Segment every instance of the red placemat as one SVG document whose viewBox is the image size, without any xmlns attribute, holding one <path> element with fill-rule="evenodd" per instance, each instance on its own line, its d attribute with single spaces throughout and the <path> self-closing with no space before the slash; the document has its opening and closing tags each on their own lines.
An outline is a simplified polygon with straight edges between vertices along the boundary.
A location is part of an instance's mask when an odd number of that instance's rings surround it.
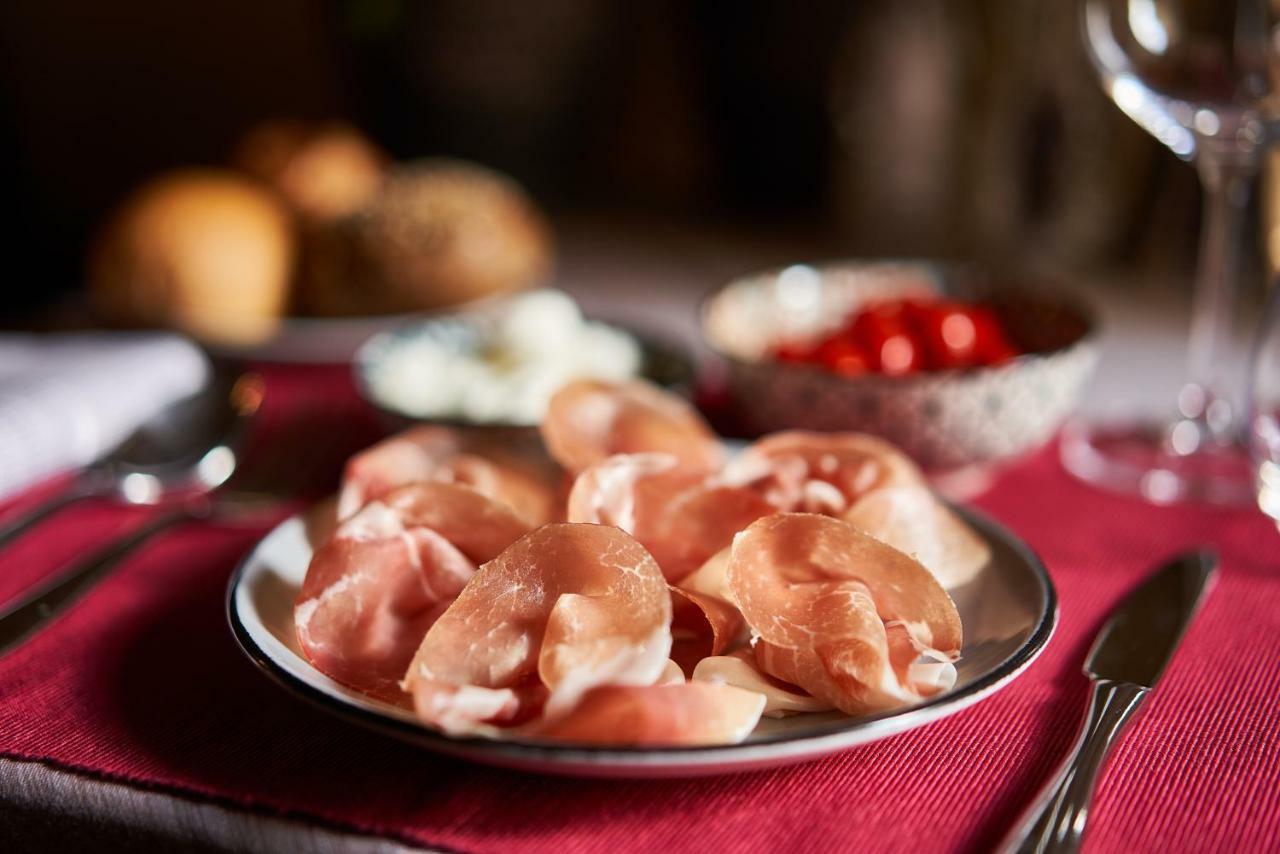
<svg viewBox="0 0 1280 854">
<path fill-rule="evenodd" d="M 190 526 L 153 541 L 58 622 L 0 661 L 0 756 L 38 760 L 176 793 L 306 818 L 449 850 L 550 852 L 831 850 L 946 851 L 985 849 L 996 841 L 1064 754 L 1080 721 L 1087 694 L 1079 664 L 1104 614 L 1156 561 L 1186 547 L 1213 543 L 1224 558 L 1220 582 L 1101 783 L 1086 846 L 1093 851 L 1275 850 L 1280 835 L 1280 533 L 1258 513 L 1151 507 L 1093 491 L 1068 479 L 1047 451 L 1005 474 L 978 505 L 1028 541 L 1048 564 L 1061 597 L 1061 626 L 1045 654 L 1023 676 L 988 700 L 924 729 L 798 767 L 716 778 L 673 781 L 574 781 L 485 768 L 430 754 L 344 724 L 292 698 L 254 670 L 236 649 L 224 621 L 223 594 L 229 573 L 264 530 Z M 97 506 L 70 510 L 0 558 L 0 600 L 8 599 L 94 542 L 139 521 L 140 511 Z M 269 374 L 268 415 L 320 406 L 345 420 L 353 443 L 371 436 L 369 420 L 338 375 L 296 370 Z M 37 499 L 33 492 L 0 514 Z"/>
</svg>

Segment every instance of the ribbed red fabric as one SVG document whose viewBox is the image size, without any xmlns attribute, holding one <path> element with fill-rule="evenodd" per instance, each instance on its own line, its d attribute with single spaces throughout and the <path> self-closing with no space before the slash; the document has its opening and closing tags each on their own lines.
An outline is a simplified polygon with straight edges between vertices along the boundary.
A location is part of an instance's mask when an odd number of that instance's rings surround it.
<svg viewBox="0 0 1280 854">
<path fill-rule="evenodd" d="M 264 530 L 190 526 L 153 541 L 59 621 L 0 661 L 0 755 L 42 761 L 148 787 L 327 823 L 444 849 L 469 852 L 776 851 L 861 850 L 914 852 L 984 850 L 993 845 L 1065 752 L 1083 713 L 1087 693 L 1080 662 L 1100 622 L 1129 588 L 1159 560 L 1183 548 L 1212 543 L 1223 556 L 1221 579 L 1162 681 L 1117 751 L 1099 789 L 1086 846 L 1091 851 L 1262 851 L 1280 849 L 1280 532 L 1257 512 L 1152 507 L 1094 491 L 1067 478 L 1048 451 L 1005 473 L 978 505 L 1025 539 L 1046 561 L 1061 594 L 1061 626 L 1046 652 L 1023 676 L 984 702 L 921 730 L 801 766 L 725 777 L 675 781 L 575 781 L 490 769 L 436 756 L 352 727 L 297 701 L 261 676 L 237 651 L 223 620 L 223 594 L 229 572 Z M 109 534 L 138 523 L 144 512 L 98 506 L 70 510 L 0 557 L 0 601 L 6 600 Z M 290 369 L 269 374 L 270 414 L 320 405 L 351 419 L 353 438 L 369 428 L 341 375 Z M 3 514 L 35 501 L 48 486 L 13 501 Z"/>
</svg>

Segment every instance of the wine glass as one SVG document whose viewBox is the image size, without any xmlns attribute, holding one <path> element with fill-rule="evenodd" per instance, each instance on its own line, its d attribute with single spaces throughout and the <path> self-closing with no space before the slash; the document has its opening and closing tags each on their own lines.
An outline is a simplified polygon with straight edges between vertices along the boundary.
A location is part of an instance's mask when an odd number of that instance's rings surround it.
<svg viewBox="0 0 1280 854">
<path fill-rule="evenodd" d="M 1121 110 L 1178 156 L 1194 164 L 1203 188 L 1204 209 L 1187 356 L 1187 380 L 1177 398 L 1177 417 L 1165 423 L 1134 420 L 1102 424 L 1073 421 L 1063 433 L 1062 458 L 1069 471 L 1085 480 L 1162 503 L 1190 500 L 1242 505 L 1253 500 L 1252 471 L 1242 441 L 1241 380 L 1228 369 L 1231 336 L 1235 319 L 1242 224 L 1259 158 L 1276 113 L 1269 67 L 1272 12 L 1265 0 L 1082 0 L 1084 40 L 1107 93 Z"/>
<path fill-rule="evenodd" d="M 1280 285 L 1273 284 L 1267 307 L 1250 357 L 1248 415 L 1250 447 L 1256 468 L 1256 498 L 1262 511 L 1280 523 Z"/>
</svg>

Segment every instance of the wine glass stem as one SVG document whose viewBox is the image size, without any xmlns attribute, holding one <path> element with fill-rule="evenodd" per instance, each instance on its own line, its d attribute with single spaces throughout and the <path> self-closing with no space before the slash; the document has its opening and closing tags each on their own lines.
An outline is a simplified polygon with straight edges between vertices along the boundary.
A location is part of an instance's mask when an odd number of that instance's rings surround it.
<svg viewBox="0 0 1280 854">
<path fill-rule="evenodd" d="M 1174 437 L 1174 450 L 1184 454 L 1200 448 L 1204 443 L 1229 444 L 1238 440 L 1237 378 L 1231 374 L 1231 344 L 1237 301 L 1240 250 L 1244 220 L 1257 163 L 1252 152 L 1221 152 L 1207 146 L 1197 155 L 1196 164 L 1202 185 L 1204 200 L 1201 240 L 1194 292 L 1188 355 L 1188 382 L 1179 396 L 1179 408 L 1186 421 L 1194 424 L 1199 441 L 1189 444 Z"/>
</svg>

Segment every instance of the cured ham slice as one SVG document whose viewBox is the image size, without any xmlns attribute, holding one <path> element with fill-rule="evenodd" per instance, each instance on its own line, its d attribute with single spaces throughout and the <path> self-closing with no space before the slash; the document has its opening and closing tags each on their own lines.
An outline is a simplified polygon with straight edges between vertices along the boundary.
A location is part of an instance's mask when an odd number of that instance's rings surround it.
<svg viewBox="0 0 1280 854">
<path fill-rule="evenodd" d="M 564 715 L 550 720 L 533 731 L 538 737 L 579 743 L 648 746 L 690 746 L 740 743 L 754 729 L 765 707 L 765 696 L 726 685 L 690 682 L 670 685 L 631 686 L 609 685 L 598 687 L 585 694 L 577 705 Z"/>
<path fill-rule="evenodd" d="M 720 655 L 703 658 L 696 666 L 691 677 L 692 681 L 728 685 L 761 694 L 767 699 L 763 715 L 767 717 L 783 717 L 791 714 L 828 711 L 834 708 L 830 704 L 804 693 L 798 687 L 790 686 L 771 678 L 761 671 L 750 651 L 740 650 L 728 655 Z"/>
<path fill-rule="evenodd" d="M 525 535 L 480 569 L 424 637 L 405 674 L 404 685 L 413 695 L 419 718 L 448 732 L 465 732 L 484 722 L 513 723 L 537 711 L 532 707 L 541 699 L 529 685 L 546 686 L 545 713 L 553 717 L 573 708 L 584 694 L 599 685 L 652 685 L 665 671 L 671 646 L 671 601 L 665 581 L 654 559 L 632 537 L 615 527 L 554 522 Z"/>
<path fill-rule="evenodd" d="M 677 607 L 673 630 L 678 626 L 696 630 L 694 636 L 701 639 L 697 645 L 691 645 L 691 649 L 701 653 L 698 657 L 716 656 L 745 644 L 749 635 L 746 622 L 732 600 L 727 578 L 730 548 L 724 547 L 705 562 L 695 571 L 681 579 L 672 590 L 673 600 Z M 681 598 L 695 608 L 680 606 Z"/>
<path fill-rule="evenodd" d="M 726 602 L 731 602 L 732 596 L 728 586 L 727 573 L 731 549 L 731 544 L 717 552 L 709 558 L 694 572 L 677 582 L 677 586 L 684 590 L 720 599 Z"/>
<path fill-rule="evenodd" d="M 337 510 L 340 519 L 348 518 L 365 505 L 399 486 L 438 479 L 438 474 L 446 462 L 462 450 L 451 431 L 444 428 L 425 426 L 413 428 L 383 440 L 352 456 L 345 466 Z"/>
<path fill-rule="evenodd" d="M 558 518 L 560 500 L 552 465 L 540 466 L 537 460 L 500 446 L 475 439 L 466 440 L 454 430 L 437 426 L 419 426 L 391 437 L 357 454 L 347 462 L 338 503 L 338 518 L 348 518 L 367 503 L 403 485 L 422 482 L 440 482 L 464 485 L 511 508 L 532 528 Z"/>
<path fill-rule="evenodd" d="M 429 627 L 473 574 L 477 563 L 490 559 L 528 529 L 509 510 L 466 488 L 444 484 L 407 486 L 369 504 L 341 525 L 314 555 L 295 605 L 295 628 L 300 648 L 311 663 L 336 681 L 394 703 L 404 699 L 397 682 Z"/>
<path fill-rule="evenodd" d="M 925 485 L 903 485 L 874 490 L 858 499 L 842 516 L 845 520 L 882 541 L 914 557 L 932 572 L 946 589 L 956 588 L 972 580 L 990 559 L 990 549 L 983 540 L 948 508 Z"/>
<path fill-rule="evenodd" d="M 568 502 L 568 521 L 613 525 L 630 533 L 653 555 L 669 580 L 677 581 L 702 566 L 713 555 L 730 544 L 734 535 L 753 521 L 775 510 L 760 494 L 750 488 L 720 483 L 708 470 L 682 467 L 678 458 L 666 453 L 617 454 L 584 470 L 576 477 Z"/>
<path fill-rule="evenodd" d="M 552 457 L 571 472 L 578 472 L 616 454 L 659 452 L 674 455 L 681 466 L 702 470 L 719 468 L 724 463 L 724 452 L 718 439 L 693 407 L 682 399 L 644 381 L 608 382 L 596 380 L 579 380 L 564 386 L 551 399 L 540 431 Z"/>
<path fill-rule="evenodd" d="M 510 507 L 466 487 L 444 483 L 419 483 L 399 488 L 384 496 L 380 502 L 397 514 L 407 526 L 428 528 L 438 533 L 478 565 L 492 559 L 531 529 Z"/>
<path fill-rule="evenodd" d="M 671 587 L 673 612 L 672 625 L 673 645 L 671 655 L 674 662 L 686 673 L 691 674 L 698 662 L 709 656 L 720 655 L 736 644 L 744 623 L 736 608 L 721 599 Z"/>
<path fill-rule="evenodd" d="M 852 715 L 889 708 L 932 694 L 945 684 L 944 667 L 960 655 L 961 623 L 953 602 L 930 572 L 912 558 L 845 522 L 820 515 L 787 513 L 761 518 L 734 539 L 726 577 L 732 597 L 758 640 L 756 646 L 757 660 L 763 672 L 794 685 Z"/>
<path fill-rule="evenodd" d="M 755 485 L 776 509 L 786 512 L 811 512 L 839 516 L 859 497 L 875 489 L 897 485 L 915 485 L 925 481 L 913 462 L 890 443 L 873 436 L 857 433 L 821 433 L 805 431 L 786 431 L 769 435 L 751 445 L 725 468 L 724 479 L 728 482 Z"/>
<path fill-rule="evenodd" d="M 661 674 L 654 684 L 659 685 L 681 684 L 687 681 L 683 670 L 675 661 L 669 659 L 665 665 Z"/>
<path fill-rule="evenodd" d="M 768 436 L 747 449 L 727 467 L 722 479 L 733 484 L 752 484 L 778 511 L 819 513 L 847 520 L 869 534 L 917 558 L 947 587 L 956 587 L 970 580 L 988 561 L 991 553 L 984 542 L 958 517 L 932 494 L 922 473 L 908 457 L 892 445 L 876 437 L 855 433 L 826 434 L 801 431 L 789 431 Z"/>
</svg>

